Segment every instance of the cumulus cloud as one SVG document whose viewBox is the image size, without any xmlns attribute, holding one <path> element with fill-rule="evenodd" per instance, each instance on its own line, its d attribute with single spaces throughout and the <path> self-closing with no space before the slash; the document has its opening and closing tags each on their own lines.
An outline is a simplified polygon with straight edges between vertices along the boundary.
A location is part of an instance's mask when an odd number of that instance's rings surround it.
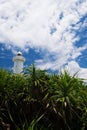
<svg viewBox="0 0 87 130">
<path fill-rule="evenodd" d="M 69 71 L 71 74 L 72 75 L 74 75 L 77 71 L 78 77 L 85 79 L 86 79 L 87 82 L 87 69 L 85 68 L 80 68 L 80 67 L 76 61 L 72 61 L 68 63 L 65 67 L 65 69 Z"/>
<path fill-rule="evenodd" d="M 0 42 L 2 43 L 6 43 L 8 46 L 13 45 L 11 46 L 16 46 L 25 50 L 26 51 L 29 47 L 43 50 L 44 54 L 43 59 L 38 59 L 40 60 L 35 61 L 38 67 L 56 70 L 60 69 L 62 67 L 67 64 L 71 61 L 76 59 L 79 55 L 80 56 L 82 51 L 86 49 L 87 49 L 87 46 L 79 47 L 79 48 L 75 46 L 75 42 L 80 40 L 80 36 L 76 36 L 76 31 L 86 26 L 86 22 L 84 22 L 84 24 L 80 21 L 83 16 L 86 15 L 87 11 L 87 2 L 86 0 L 80 1 L 82 0 L 69 0 L 67 3 L 67 0 L 43 0 L 45 1 L 39 0 L 10 0 L 0 0 Z M 82 70 L 82 74 L 86 71 Z M 15 53 L 15 51 L 13 48 L 13 52 Z M 79 66 L 77 62 L 76 64 Z"/>
</svg>

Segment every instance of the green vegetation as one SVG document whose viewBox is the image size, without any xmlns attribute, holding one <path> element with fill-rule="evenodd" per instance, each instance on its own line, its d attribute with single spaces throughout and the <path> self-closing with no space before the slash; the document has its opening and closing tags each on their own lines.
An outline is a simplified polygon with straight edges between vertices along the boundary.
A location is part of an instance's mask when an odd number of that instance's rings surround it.
<svg viewBox="0 0 87 130">
<path fill-rule="evenodd" d="M 76 74 L 72 76 L 66 71 L 64 73 L 60 72 L 60 74 L 48 74 L 44 69 L 43 71 L 39 69 L 38 69 L 33 65 L 26 69 L 24 75 L 16 75 L 6 71 L 7 70 L 0 69 L 0 130 L 6 130 L 5 128 L 5 124 L 9 124 L 11 129 L 12 130 L 86 130 L 87 128 L 87 85 L 82 79 L 78 78 Z"/>
</svg>

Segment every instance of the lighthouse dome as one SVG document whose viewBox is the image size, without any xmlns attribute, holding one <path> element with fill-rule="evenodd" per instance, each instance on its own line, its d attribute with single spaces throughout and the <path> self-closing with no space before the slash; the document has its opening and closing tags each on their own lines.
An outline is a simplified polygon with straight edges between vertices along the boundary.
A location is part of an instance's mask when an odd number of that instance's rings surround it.
<svg viewBox="0 0 87 130">
<path fill-rule="evenodd" d="M 18 55 L 22 55 L 22 53 L 20 51 L 16 54 Z"/>
</svg>

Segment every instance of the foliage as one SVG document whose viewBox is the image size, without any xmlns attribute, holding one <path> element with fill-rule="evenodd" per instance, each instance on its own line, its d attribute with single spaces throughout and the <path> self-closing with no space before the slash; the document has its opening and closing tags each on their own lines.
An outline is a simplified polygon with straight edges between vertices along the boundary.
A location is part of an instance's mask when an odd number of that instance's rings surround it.
<svg viewBox="0 0 87 130">
<path fill-rule="evenodd" d="M 60 74 L 49 74 L 44 70 L 37 69 L 34 65 L 33 65 L 26 69 L 24 74 L 22 75 L 18 74 L 16 75 L 6 71 L 7 70 L 0 69 L 0 129 L 4 129 L 3 123 L 4 121 L 4 124 L 10 124 L 12 130 L 57 130 L 55 129 L 62 130 L 86 130 L 87 128 L 87 86 L 83 80 L 78 78 L 76 73 L 72 76 L 71 77 L 67 70 L 64 73 L 60 72 Z"/>
</svg>

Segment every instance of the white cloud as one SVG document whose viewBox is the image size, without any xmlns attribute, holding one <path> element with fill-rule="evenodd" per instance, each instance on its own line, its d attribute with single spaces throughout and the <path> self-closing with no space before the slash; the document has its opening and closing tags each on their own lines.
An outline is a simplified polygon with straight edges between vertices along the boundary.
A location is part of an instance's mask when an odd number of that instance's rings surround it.
<svg viewBox="0 0 87 130">
<path fill-rule="evenodd" d="M 75 31 L 81 29 L 82 25 L 82 22 L 78 23 L 83 16 L 87 13 L 87 2 L 86 0 L 80 1 L 82 0 L 69 0 L 67 3 L 67 0 L 21 0 L 0 0 L 0 42 L 6 43 L 8 47 L 11 45 L 19 47 L 25 50 L 26 51 L 28 51 L 28 47 L 35 48 L 41 48 L 41 50 L 44 50 L 44 55 L 42 61 L 36 61 L 37 65 L 42 68 L 50 68 L 54 70 L 56 70 L 62 67 L 71 60 L 75 60 L 77 57 L 81 55 L 82 50 L 86 50 L 87 46 L 85 46 L 78 48 L 73 44 L 81 38 L 75 36 Z M 52 29 L 55 28 L 55 32 L 51 34 L 49 33 L 53 31 Z M 17 52 L 15 51 L 17 50 L 13 49 L 13 53 Z M 84 72 L 86 71 L 82 71 L 82 76 Z M 74 27 L 73 29 L 72 25 L 73 23 Z M 86 24 L 83 25 L 86 26 Z M 71 30 L 74 29 L 73 31 Z M 78 63 L 77 64 L 79 67 Z"/>
<path fill-rule="evenodd" d="M 72 74 L 70 75 L 74 75 L 77 71 L 78 77 L 85 79 L 86 79 L 87 82 L 87 69 L 85 68 L 80 68 L 80 67 L 77 62 L 73 61 L 72 61 L 68 63 L 69 64 L 65 66 L 65 70 L 66 69 Z"/>
</svg>

